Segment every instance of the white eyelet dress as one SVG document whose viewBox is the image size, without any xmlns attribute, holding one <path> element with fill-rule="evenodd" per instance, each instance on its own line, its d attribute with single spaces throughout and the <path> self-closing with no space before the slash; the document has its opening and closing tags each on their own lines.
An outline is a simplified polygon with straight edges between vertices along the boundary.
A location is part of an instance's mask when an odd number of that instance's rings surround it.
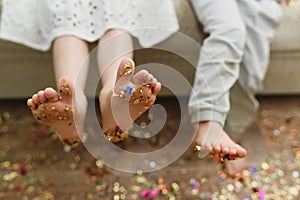
<svg viewBox="0 0 300 200">
<path fill-rule="evenodd" d="M 89 42 L 93 42 L 99 39 L 108 29 L 122 29 L 130 33 L 137 38 L 143 47 L 149 47 L 166 39 L 173 33 L 178 30 L 179 27 L 174 7 L 173 0 L 2 0 L 2 8 L 0 30 L 0 38 L 25 45 L 32 48 L 44 51 L 48 50 L 51 46 L 51 44 L 55 38 L 65 35 L 74 35 Z"/>
</svg>

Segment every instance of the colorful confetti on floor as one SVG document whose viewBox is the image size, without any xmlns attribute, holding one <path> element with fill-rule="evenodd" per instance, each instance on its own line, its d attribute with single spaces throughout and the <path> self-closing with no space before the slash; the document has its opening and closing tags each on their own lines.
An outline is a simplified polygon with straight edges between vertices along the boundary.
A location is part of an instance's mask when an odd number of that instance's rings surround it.
<svg viewBox="0 0 300 200">
<path fill-rule="evenodd" d="M 73 200 L 84 199 L 142 200 L 157 199 L 176 200 L 180 199 L 187 200 L 193 199 L 222 200 L 251 200 L 275 200 L 279 199 L 290 200 L 295 200 L 299 199 L 300 184 L 300 98 L 296 97 L 260 98 L 261 108 L 257 116 L 257 125 L 264 140 L 265 148 L 257 146 L 256 135 L 249 137 L 248 145 L 258 153 L 249 157 L 250 166 L 243 171 L 243 176 L 238 179 L 231 179 L 222 171 L 220 164 L 208 159 L 198 159 L 188 152 L 170 166 L 159 171 L 148 173 L 138 171 L 134 174 L 123 173 L 106 167 L 104 162 L 94 158 L 81 146 L 75 149 L 62 145 L 53 132 L 35 122 L 23 101 L 0 101 L 0 199 L 12 199 L 33 200 L 69 199 Z M 169 119 L 165 128 L 165 136 L 160 136 L 158 144 L 162 145 L 167 140 L 162 137 L 171 137 L 174 125 L 178 122 L 178 116 L 170 110 Z M 174 100 L 166 99 L 161 102 L 172 108 Z M 148 142 L 148 149 L 157 148 L 157 142 Z M 129 145 L 134 148 L 130 142 L 123 145 Z"/>
</svg>

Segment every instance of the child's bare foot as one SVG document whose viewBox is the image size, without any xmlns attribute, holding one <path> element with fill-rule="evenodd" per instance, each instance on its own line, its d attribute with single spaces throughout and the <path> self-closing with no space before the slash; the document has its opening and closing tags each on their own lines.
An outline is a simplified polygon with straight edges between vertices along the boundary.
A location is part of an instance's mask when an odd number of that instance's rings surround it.
<svg viewBox="0 0 300 200">
<path fill-rule="evenodd" d="M 73 90 L 73 83 L 66 78 L 61 78 L 58 82 L 58 93 L 52 88 L 47 88 L 38 92 L 38 93 L 33 95 L 31 99 L 28 99 L 27 104 L 31 110 L 35 119 L 39 121 L 42 124 L 51 127 L 55 131 L 62 142 L 68 145 L 75 146 L 80 142 L 80 138 L 78 134 L 78 128 L 83 130 L 83 126 L 82 128 L 83 121 L 79 119 L 83 119 L 86 111 L 84 109 L 87 105 L 85 96 L 81 97 L 80 106 L 76 106 L 77 111 L 72 106 Z M 73 114 L 75 110 L 76 114 L 76 123 L 75 125 Z M 81 127 L 78 127 L 78 122 L 82 122 Z"/>
<path fill-rule="evenodd" d="M 195 134 L 196 132 L 195 144 L 200 146 L 201 147 L 200 152 L 203 157 L 210 153 L 214 154 L 214 153 L 222 155 L 230 156 L 235 157 L 239 157 L 241 158 L 246 156 L 247 152 L 246 150 L 232 140 L 230 138 L 227 134 L 222 128 L 221 124 L 217 122 L 213 121 L 209 121 L 205 122 L 201 122 L 195 125 Z"/>
<path fill-rule="evenodd" d="M 232 178 L 242 178 L 242 174 L 243 170 L 247 168 L 248 166 L 247 160 L 244 156 L 244 158 L 239 158 L 235 160 L 225 160 L 225 171 L 228 176 Z"/>
<path fill-rule="evenodd" d="M 100 106 L 101 110 L 102 118 L 103 129 L 107 135 L 108 139 L 113 142 L 116 142 L 124 139 L 127 135 L 119 135 L 118 133 L 126 132 L 131 127 L 133 122 L 147 110 L 152 106 L 156 99 L 156 95 L 157 95 L 161 88 L 161 84 L 148 72 L 146 70 L 142 70 L 134 74 L 134 70 L 135 66 L 134 62 L 130 59 L 123 59 L 120 64 L 118 69 L 118 73 L 116 79 L 116 83 L 114 88 L 103 88 L 100 94 Z"/>
</svg>

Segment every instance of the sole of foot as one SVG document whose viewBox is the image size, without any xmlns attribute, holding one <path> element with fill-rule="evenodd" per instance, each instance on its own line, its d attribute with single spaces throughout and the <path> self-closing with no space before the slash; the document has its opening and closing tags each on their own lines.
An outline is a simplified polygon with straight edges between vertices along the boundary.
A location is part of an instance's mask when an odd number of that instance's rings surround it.
<svg viewBox="0 0 300 200">
<path fill-rule="evenodd" d="M 72 104 L 72 100 L 74 96 L 73 84 L 68 78 L 64 77 L 58 81 L 58 89 L 57 91 L 52 88 L 47 88 L 44 90 L 42 90 L 32 96 L 32 98 L 28 99 L 27 104 L 31 110 L 34 118 L 42 124 L 51 127 L 55 131 L 62 142 L 67 145 L 73 146 L 77 146 L 81 141 L 78 133 L 83 128 L 75 124 L 74 116 L 75 110 Z M 75 114 L 79 116 L 79 113 Z"/>
<path fill-rule="evenodd" d="M 131 128 L 133 122 L 153 105 L 161 88 L 161 84 L 148 71 L 144 70 L 134 73 L 135 67 L 134 61 L 128 58 L 124 58 L 120 63 L 116 77 L 115 87 L 111 88 L 107 88 L 104 86 L 100 94 L 100 104 L 103 129 L 110 141 L 117 142 L 126 138 L 127 131 Z"/>
</svg>

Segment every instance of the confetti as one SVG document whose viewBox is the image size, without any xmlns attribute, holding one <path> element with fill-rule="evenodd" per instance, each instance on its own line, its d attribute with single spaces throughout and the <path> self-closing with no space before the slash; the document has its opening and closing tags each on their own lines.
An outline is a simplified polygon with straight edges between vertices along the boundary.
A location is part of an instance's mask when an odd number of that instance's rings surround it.
<svg viewBox="0 0 300 200">
<path fill-rule="evenodd" d="M 143 173 L 140 169 L 134 175 L 117 172 L 106 166 L 104 160 L 92 158 L 85 149 L 73 150 L 68 146 L 62 147 L 54 133 L 46 129 L 41 129 L 39 124 L 32 123 L 28 120 L 16 118 L 15 112 L 7 111 L 9 115 L 5 117 L 1 112 L 0 128 L 5 126 L 8 134 L 0 134 L 5 141 L 11 141 L 1 146 L 0 153 L 0 199 L 43 199 L 47 200 L 58 199 L 130 199 L 134 200 L 147 199 L 177 200 L 188 199 L 223 200 L 221 199 L 239 200 L 262 199 L 266 200 L 279 199 L 298 199 L 300 187 L 300 139 L 299 130 L 300 108 L 292 112 L 280 112 L 270 109 L 264 109 L 258 116 L 261 121 L 261 127 L 262 133 L 270 150 L 269 155 L 260 162 L 256 162 L 243 171 L 243 179 L 230 179 L 220 166 L 208 160 L 201 160 L 202 166 L 195 165 L 193 160 L 179 159 L 175 164 L 157 172 Z M 80 187 L 87 190 L 83 192 L 62 194 L 57 189 L 60 181 L 64 183 L 68 180 L 80 183 Z M 54 172 L 59 174 L 66 173 L 60 178 L 49 178 L 48 173 Z M 148 158 L 149 167 L 157 168 L 157 162 Z M 16 129 L 17 120 L 26 121 L 26 127 L 22 125 Z M 171 131 L 176 122 L 167 122 Z M 34 138 L 31 147 L 26 140 L 30 140 Z M 139 131 L 134 135 L 146 134 Z M 209 173 L 202 170 L 209 167 Z M 176 115 L 169 113 L 170 118 Z M 18 138 L 13 142 L 12 137 Z M 66 112 L 71 112 L 66 107 Z M 65 187 L 73 187 L 72 184 Z M 24 152 L 19 150 L 24 148 Z"/>
</svg>

